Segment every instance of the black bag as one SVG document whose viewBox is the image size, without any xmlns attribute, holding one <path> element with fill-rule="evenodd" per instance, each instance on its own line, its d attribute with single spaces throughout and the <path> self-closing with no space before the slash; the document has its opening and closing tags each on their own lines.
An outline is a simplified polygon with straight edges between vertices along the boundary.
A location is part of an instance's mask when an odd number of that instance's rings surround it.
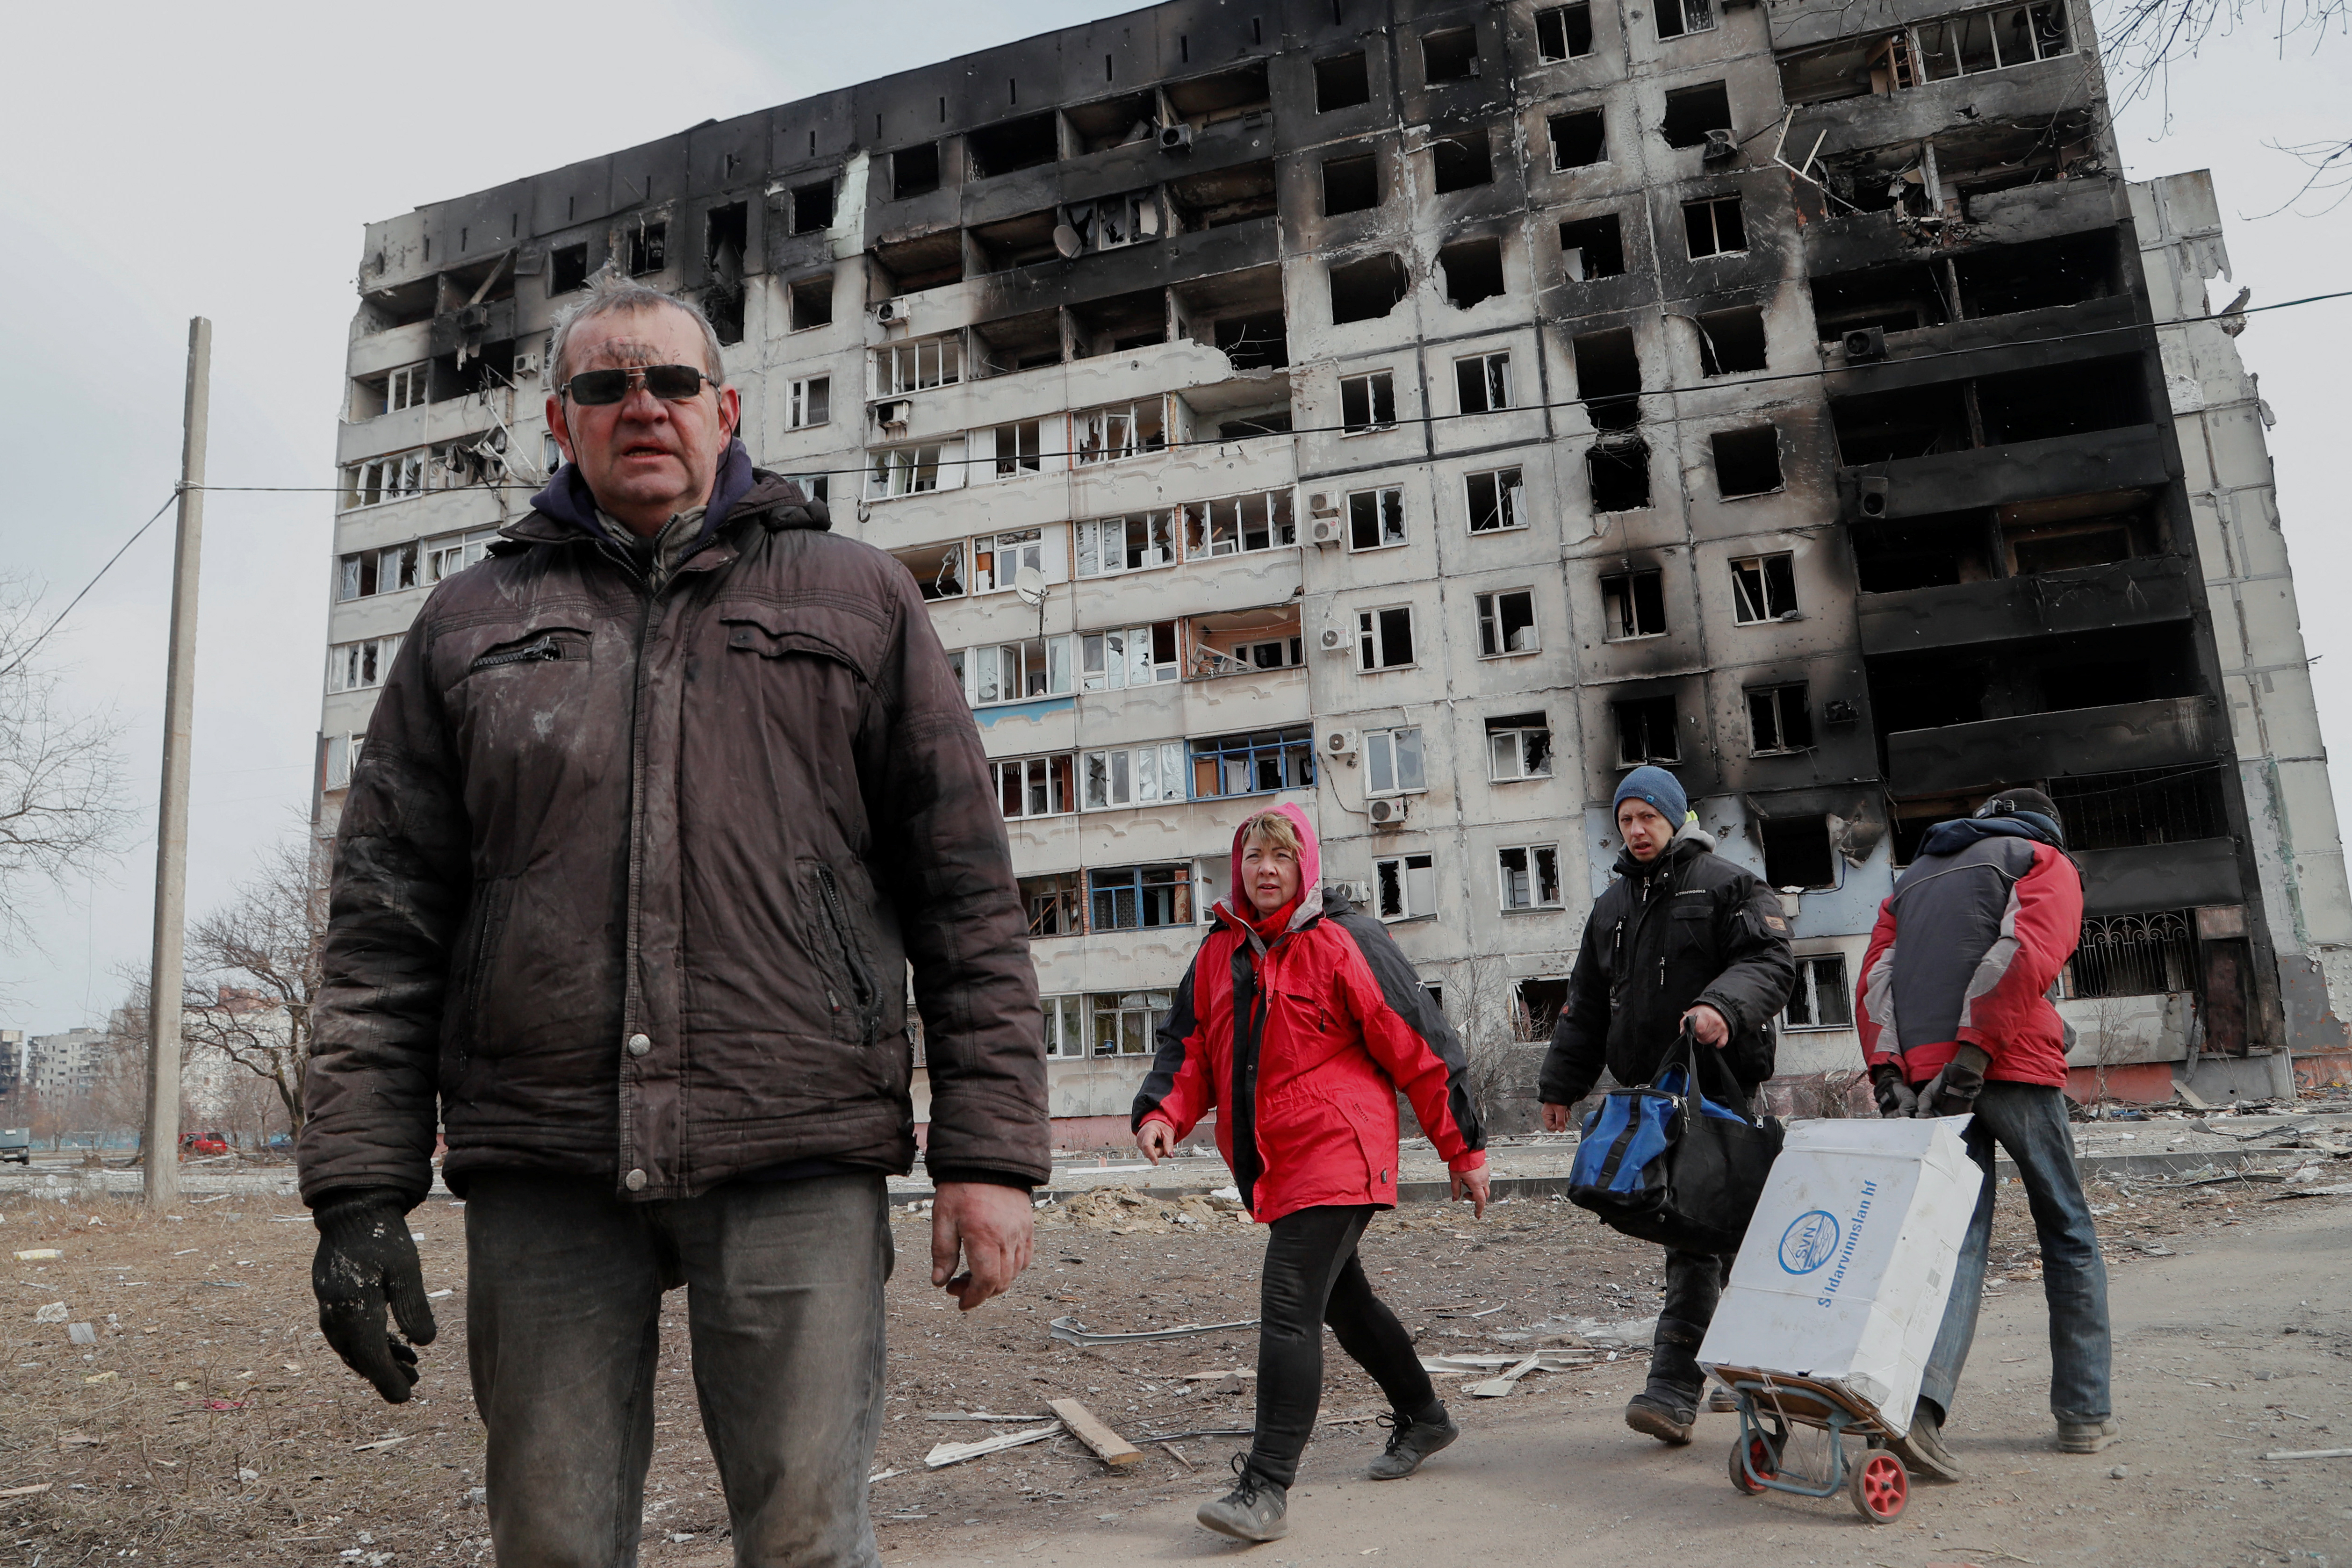
<svg viewBox="0 0 2352 1568">
<path fill-rule="evenodd" d="M 1648 1086 L 1612 1090 L 1585 1121 L 1571 1171 L 1570 1201 L 1592 1211 L 1620 1232 L 1676 1249 L 1706 1254 L 1736 1253 L 1783 1141 L 1783 1124 L 1767 1114 L 1750 1118 L 1734 1108 L 1743 1098 L 1733 1082 L 1724 1102 L 1707 1098 L 1701 1085 L 1702 1066 L 1714 1065 L 1719 1077 L 1730 1078 L 1712 1049 L 1701 1049 L 1686 1022 L 1675 1048 L 1669 1051 Z"/>
</svg>

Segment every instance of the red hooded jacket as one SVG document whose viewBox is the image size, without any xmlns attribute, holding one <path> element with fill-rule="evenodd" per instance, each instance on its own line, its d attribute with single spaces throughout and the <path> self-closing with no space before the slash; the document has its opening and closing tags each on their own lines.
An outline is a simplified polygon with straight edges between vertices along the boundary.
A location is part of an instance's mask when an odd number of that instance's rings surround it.
<svg viewBox="0 0 2352 1568">
<path fill-rule="evenodd" d="M 1161 1120 L 1181 1139 L 1213 1109 L 1219 1110 L 1215 1137 L 1250 1213 L 1264 1224 L 1312 1205 L 1395 1205 L 1399 1140 L 1398 1089 L 1408 1097 L 1423 1129 L 1454 1173 L 1483 1167 L 1485 1135 L 1466 1087 L 1467 1059 L 1450 1026 L 1382 925 L 1320 886 L 1318 837 L 1299 807 L 1282 805 L 1301 837 L 1301 895 L 1286 929 L 1269 942 L 1255 930 L 1242 874 L 1242 834 L 1233 843 L 1233 889 L 1179 988 L 1159 1038 L 1157 1058 L 1133 1106 L 1132 1125 Z"/>
</svg>

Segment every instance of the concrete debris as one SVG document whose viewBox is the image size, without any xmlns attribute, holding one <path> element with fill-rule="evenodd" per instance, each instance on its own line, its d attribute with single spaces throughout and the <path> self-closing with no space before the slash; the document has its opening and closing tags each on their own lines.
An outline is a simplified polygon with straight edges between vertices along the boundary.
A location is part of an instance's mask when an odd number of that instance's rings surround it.
<svg viewBox="0 0 2352 1568">
<path fill-rule="evenodd" d="M 1247 1221 L 1247 1215 L 1239 1212 L 1237 1198 L 1231 1206 L 1218 1203 L 1217 1195 L 1189 1194 L 1171 1202 L 1146 1196 L 1127 1186 L 1097 1187 L 1037 1209 L 1037 1219 L 1042 1225 L 1066 1224 L 1075 1227 L 1122 1235 L 1160 1235 Z"/>
<path fill-rule="evenodd" d="M 1052 1320 L 1048 1326 L 1051 1338 L 1083 1348 L 1168 1340 L 1215 1332 L 1257 1328 L 1259 1319 L 1203 1325 L 1189 1324 L 1160 1331 L 1103 1333 L 1089 1329 L 1073 1315 Z"/>
<path fill-rule="evenodd" d="M 1041 1426 L 965 1443 L 943 1443 L 936 1446 L 924 1456 L 927 1468 L 935 1469 L 993 1453 L 1045 1440 L 1065 1431 L 1063 1422 L 1056 1420 Z"/>
<path fill-rule="evenodd" d="M 1541 1352 L 1527 1357 L 1495 1377 L 1468 1385 L 1466 1392 L 1474 1396 L 1485 1398 L 1507 1396 L 1512 1393 L 1520 1379 L 1537 1368 L 1542 1358 Z"/>
</svg>

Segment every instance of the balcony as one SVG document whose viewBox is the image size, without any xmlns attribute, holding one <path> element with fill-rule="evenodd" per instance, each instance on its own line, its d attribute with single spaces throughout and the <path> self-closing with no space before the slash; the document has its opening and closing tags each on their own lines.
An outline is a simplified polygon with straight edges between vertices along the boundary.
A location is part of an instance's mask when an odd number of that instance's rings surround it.
<svg viewBox="0 0 2352 1568">
<path fill-rule="evenodd" d="M 2226 727 L 2210 698 L 2187 697 L 2053 711 L 1894 732 L 1886 736 L 1889 788 L 1898 796 L 1950 794 L 2034 778 L 2178 765 L 2220 756 L 2229 742 Z"/>
<path fill-rule="evenodd" d="M 2083 872 L 2086 915 L 2096 916 L 2132 913 L 2244 901 L 2235 840 L 2225 837 L 2210 838 L 2079 852 L 2077 858 Z"/>
<path fill-rule="evenodd" d="M 2191 612 L 2189 561 L 2162 554 L 2097 566 L 1858 596 L 1860 632 L 1864 655 L 1878 656 L 2188 619 Z"/>
<path fill-rule="evenodd" d="M 1849 521 L 1897 521 L 2052 497 L 2160 487 L 2170 479 L 2158 426 L 2148 424 L 1879 462 L 1840 469 L 1838 479 L 1842 514 Z"/>
</svg>

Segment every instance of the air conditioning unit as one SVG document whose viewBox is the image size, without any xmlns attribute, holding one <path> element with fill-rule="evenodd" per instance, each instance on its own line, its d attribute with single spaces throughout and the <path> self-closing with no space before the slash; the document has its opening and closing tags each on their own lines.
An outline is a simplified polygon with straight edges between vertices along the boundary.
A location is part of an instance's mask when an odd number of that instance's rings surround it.
<svg viewBox="0 0 2352 1568">
<path fill-rule="evenodd" d="M 513 356 L 512 375 L 517 380 L 538 374 L 541 368 L 541 354 L 540 349 L 535 346 L 528 349 L 518 349 Z"/>
<path fill-rule="evenodd" d="M 903 429 L 908 422 L 911 409 L 910 401 L 900 399 L 878 404 L 874 411 L 877 425 L 887 429 Z"/>
<path fill-rule="evenodd" d="M 1326 732 L 1323 742 L 1325 755 L 1336 758 L 1353 757 L 1359 752 L 1360 738 L 1358 732 L 1346 730 L 1335 730 Z"/>
<path fill-rule="evenodd" d="M 1193 128 L 1189 124 L 1181 122 L 1161 127 L 1158 133 L 1158 144 L 1163 152 L 1190 153 L 1193 141 Z"/>
<path fill-rule="evenodd" d="M 1370 801 L 1368 807 L 1368 816 L 1372 826 L 1383 828 L 1399 827 L 1406 822 L 1409 812 L 1409 801 L 1402 797 L 1382 797 Z"/>
<path fill-rule="evenodd" d="M 1845 359 L 1848 364 L 1885 360 L 1886 353 L 1884 328 L 1869 327 L 1843 332 L 1841 341 Z"/>
<path fill-rule="evenodd" d="M 1341 500 L 1338 493 L 1328 491 L 1318 491 L 1307 494 L 1307 508 L 1310 515 L 1318 517 L 1333 517 L 1339 515 L 1341 509 Z"/>
<path fill-rule="evenodd" d="M 886 326 L 906 323 L 911 315 L 910 307 L 906 301 L 895 299 L 882 301 L 875 306 L 873 313 L 877 323 Z"/>
<path fill-rule="evenodd" d="M 1857 509 L 1861 516 L 1870 519 L 1878 519 L 1886 516 L 1892 482 L 1886 476 L 1865 475 L 1857 478 Z"/>
<path fill-rule="evenodd" d="M 1702 163 L 1720 163 L 1730 160 L 1738 154 L 1738 144 L 1730 129 L 1717 128 L 1709 130 L 1702 152 Z"/>
<path fill-rule="evenodd" d="M 1371 883 L 1364 881 L 1335 881 L 1326 885 L 1333 891 L 1360 908 L 1369 906 L 1372 894 Z"/>
<path fill-rule="evenodd" d="M 1336 626 L 1327 626 L 1318 633 L 1318 645 L 1322 651 L 1328 653 L 1343 651 L 1347 646 L 1347 636 L 1342 628 Z"/>
<path fill-rule="evenodd" d="M 1336 516 L 1317 516 L 1309 519 L 1309 539 L 1312 543 L 1318 546 L 1335 546 L 1343 542 L 1343 521 Z"/>
</svg>

